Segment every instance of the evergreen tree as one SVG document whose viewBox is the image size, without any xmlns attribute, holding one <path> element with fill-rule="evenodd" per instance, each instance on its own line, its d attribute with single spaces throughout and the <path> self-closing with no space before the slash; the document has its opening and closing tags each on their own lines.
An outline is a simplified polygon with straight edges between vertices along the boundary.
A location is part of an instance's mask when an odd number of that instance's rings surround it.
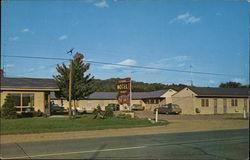
<svg viewBox="0 0 250 160">
<path fill-rule="evenodd" d="M 10 119 L 17 118 L 17 115 L 14 102 L 10 94 L 8 94 L 5 99 L 5 102 L 2 107 L 1 112 L 1 117 L 3 118 Z"/>
<path fill-rule="evenodd" d="M 94 80 L 93 82 L 94 77 L 89 74 L 84 73 L 89 69 L 90 65 L 91 64 L 85 64 L 83 60 L 84 60 L 84 56 L 80 53 L 76 53 L 73 58 L 72 63 L 72 97 L 71 97 L 74 102 L 74 108 L 76 107 L 76 103 L 75 102 L 88 96 L 95 91 L 94 84 Z M 59 98 L 63 98 L 69 100 L 69 74 L 70 70 L 64 63 L 61 65 L 57 65 L 56 69 L 59 74 L 53 76 L 60 90 L 59 92 L 56 92 L 56 97 Z"/>
</svg>

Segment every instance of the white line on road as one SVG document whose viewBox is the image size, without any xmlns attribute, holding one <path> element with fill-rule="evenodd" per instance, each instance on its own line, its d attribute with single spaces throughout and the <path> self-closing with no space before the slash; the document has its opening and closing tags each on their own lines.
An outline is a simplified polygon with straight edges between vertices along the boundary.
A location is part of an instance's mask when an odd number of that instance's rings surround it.
<svg viewBox="0 0 250 160">
<path fill-rule="evenodd" d="M 29 156 L 30 158 L 41 157 L 51 156 L 66 155 L 74 154 L 85 153 L 102 152 L 114 151 L 125 150 L 135 149 L 144 148 L 148 146 L 135 146 L 137 147 L 133 147 L 119 148 L 108 149 L 98 150 L 82 151 L 73 152 L 61 153 L 44 154 L 38 155 L 31 155 Z M 16 159 L 29 158 L 26 156 L 20 156 L 18 157 L 12 157 L 4 158 L 6 157 L 1 157 L 1 159 Z"/>
<path fill-rule="evenodd" d="M 1 159 L 14 159 L 31 158 L 39 157 L 54 156 L 67 155 L 74 154 L 87 153 L 100 152 L 117 151 L 123 150 L 138 149 L 149 147 L 158 146 L 159 146 L 178 145 L 194 143 L 214 142 L 228 141 L 229 140 L 231 142 L 245 140 L 247 140 L 247 138 L 243 138 L 238 137 L 236 138 L 232 138 L 218 139 L 197 140 L 188 141 L 180 142 L 175 142 L 159 143 L 149 144 L 145 144 L 142 146 L 136 146 L 120 148 L 116 148 L 106 149 L 98 150 L 80 151 L 70 152 L 64 153 L 66 152 L 60 153 L 52 153 L 48 154 L 34 155 L 25 156 L 13 157 L 1 157 Z"/>
</svg>

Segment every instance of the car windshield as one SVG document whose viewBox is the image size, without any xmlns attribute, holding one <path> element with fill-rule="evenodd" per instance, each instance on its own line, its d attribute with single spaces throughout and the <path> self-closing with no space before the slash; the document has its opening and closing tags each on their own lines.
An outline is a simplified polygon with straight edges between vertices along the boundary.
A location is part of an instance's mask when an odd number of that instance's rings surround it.
<svg viewBox="0 0 250 160">
<path fill-rule="evenodd" d="M 179 108 L 179 106 L 177 105 L 173 105 L 172 108 Z"/>
<path fill-rule="evenodd" d="M 161 107 L 163 108 L 170 108 L 166 105 L 164 106 Z"/>
</svg>

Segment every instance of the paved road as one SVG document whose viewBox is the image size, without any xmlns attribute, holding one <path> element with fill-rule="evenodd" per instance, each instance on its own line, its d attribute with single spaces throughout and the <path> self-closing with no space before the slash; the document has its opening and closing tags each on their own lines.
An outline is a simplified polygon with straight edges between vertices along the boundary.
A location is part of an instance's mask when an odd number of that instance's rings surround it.
<svg viewBox="0 0 250 160">
<path fill-rule="evenodd" d="M 225 130 L 217 131 L 195 132 L 177 133 L 165 134 L 143 135 L 116 137 L 94 138 L 83 139 L 63 140 L 51 141 L 31 142 L 17 143 L 1 144 L 1 158 L 3 159 L 8 158 L 19 159 L 34 159 L 38 158 L 51 159 L 56 158 L 75 159 L 79 158 L 84 159 L 96 159 L 100 158 L 111 159 L 177 159 L 239 159 L 239 160 L 248 159 L 249 152 L 248 141 L 249 143 L 248 134 L 248 129 L 242 129 L 238 130 Z"/>
</svg>

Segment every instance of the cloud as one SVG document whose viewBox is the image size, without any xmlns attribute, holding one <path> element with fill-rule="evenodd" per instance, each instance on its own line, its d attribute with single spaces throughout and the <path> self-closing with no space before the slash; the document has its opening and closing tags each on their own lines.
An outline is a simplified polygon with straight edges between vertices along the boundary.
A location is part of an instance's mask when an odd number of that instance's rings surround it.
<svg viewBox="0 0 250 160">
<path fill-rule="evenodd" d="M 45 69 L 45 66 L 39 66 L 38 70 L 39 69 Z"/>
<path fill-rule="evenodd" d="M 209 80 L 208 83 L 211 84 L 215 84 L 217 83 L 213 80 Z"/>
<path fill-rule="evenodd" d="M 170 68 L 182 67 L 186 65 L 184 62 L 188 60 L 188 56 L 176 56 L 174 57 L 164 58 L 154 62 L 148 63 L 150 64 L 146 65 L 146 67 L 159 68 L 168 68 L 172 67 Z M 154 69 L 146 69 L 146 71 L 153 72 L 159 71 L 160 70 Z"/>
<path fill-rule="evenodd" d="M 234 78 L 230 81 L 237 82 L 242 84 L 246 81 L 244 79 L 240 78 Z"/>
<path fill-rule="evenodd" d="M 49 69 L 49 72 L 52 74 L 58 73 L 57 72 L 55 67 L 53 67 Z"/>
<path fill-rule="evenodd" d="M 64 40 L 68 38 L 68 36 L 67 35 L 63 35 L 59 37 L 58 40 Z"/>
<path fill-rule="evenodd" d="M 125 66 L 118 66 L 121 65 L 135 65 L 136 63 L 136 61 L 132 59 L 127 59 L 122 61 L 118 63 L 115 63 L 119 65 L 104 65 L 100 68 L 107 69 L 113 69 L 127 67 Z"/>
<path fill-rule="evenodd" d="M 177 67 L 181 67 L 185 66 L 185 63 L 180 63 L 182 64 L 178 64 Z"/>
<path fill-rule="evenodd" d="M 10 37 L 9 40 L 14 41 L 16 41 L 20 39 L 18 36 L 14 36 L 16 37 Z"/>
<path fill-rule="evenodd" d="M 159 62 L 173 61 L 180 62 L 186 61 L 188 58 L 188 56 L 174 56 L 176 57 L 165 58 L 158 61 Z"/>
<path fill-rule="evenodd" d="M 222 16 L 222 13 L 221 12 L 217 12 L 216 15 L 217 16 Z"/>
<path fill-rule="evenodd" d="M 97 7 L 104 8 L 108 8 L 109 6 L 106 1 L 107 0 L 102 0 L 102 1 L 94 3 L 95 6 Z"/>
<path fill-rule="evenodd" d="M 16 66 L 13 64 L 6 64 L 5 66 L 6 68 L 10 68 Z"/>
<path fill-rule="evenodd" d="M 186 61 L 188 58 L 188 56 L 175 56 L 177 57 L 173 57 L 173 60 L 180 62 L 182 61 Z"/>
<path fill-rule="evenodd" d="M 26 28 L 21 31 L 22 32 L 27 32 L 31 31 L 27 28 Z"/>
<path fill-rule="evenodd" d="M 136 61 L 131 59 L 127 59 L 123 61 L 118 63 L 118 64 L 125 65 L 135 65 L 136 63 Z"/>
<path fill-rule="evenodd" d="M 173 19 L 169 22 L 171 24 L 175 22 L 182 22 L 186 24 L 192 24 L 200 21 L 200 18 L 193 16 L 187 12 L 188 13 L 186 13 L 179 15 Z"/>
<path fill-rule="evenodd" d="M 35 71 L 35 68 L 31 68 L 26 71 L 31 72 Z"/>
</svg>

